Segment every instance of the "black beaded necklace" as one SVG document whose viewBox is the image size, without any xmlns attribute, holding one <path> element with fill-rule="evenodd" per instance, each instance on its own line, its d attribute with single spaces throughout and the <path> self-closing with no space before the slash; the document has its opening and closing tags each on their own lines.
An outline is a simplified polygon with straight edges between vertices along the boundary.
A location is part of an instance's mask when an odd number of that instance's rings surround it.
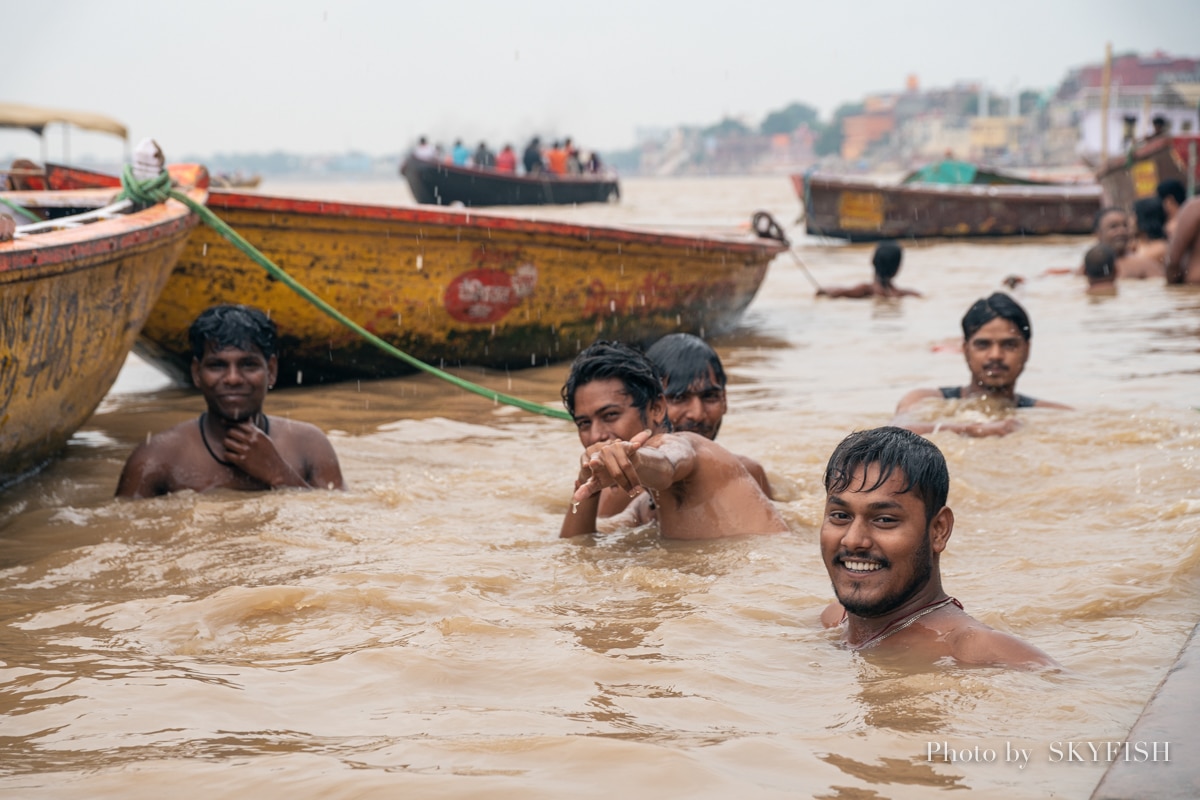
<svg viewBox="0 0 1200 800">
<path fill-rule="evenodd" d="M 202 412 L 198 420 L 198 425 L 203 444 L 210 455 L 217 463 L 230 468 L 238 468 L 233 463 L 222 459 L 218 457 L 212 448 L 207 438 L 205 427 L 207 412 Z M 269 416 L 260 413 L 261 425 L 258 419 L 255 420 L 255 425 L 261 429 L 265 434 L 269 435 Z"/>
</svg>

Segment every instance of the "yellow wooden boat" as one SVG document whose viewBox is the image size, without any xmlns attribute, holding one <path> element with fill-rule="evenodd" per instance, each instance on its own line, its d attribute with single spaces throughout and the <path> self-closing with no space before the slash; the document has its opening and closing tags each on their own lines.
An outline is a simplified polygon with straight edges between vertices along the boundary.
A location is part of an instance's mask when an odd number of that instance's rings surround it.
<svg viewBox="0 0 1200 800">
<path fill-rule="evenodd" d="M 734 326 L 760 285 L 772 258 L 786 247 L 781 241 L 751 236 L 697 236 L 524 220 L 492 215 L 308 200 L 213 190 L 207 205 L 271 260 L 348 317 L 391 344 L 434 366 L 465 364 L 514 369 L 571 357 L 598 337 L 648 343 L 673 330 L 715 335 Z M 413 368 L 379 350 L 293 293 L 206 225 L 195 230 L 160 299 L 147 320 L 136 351 L 185 382 L 192 362 L 186 332 L 193 319 L 212 303 L 235 302 L 261 307 L 278 323 L 281 335 L 280 384 L 314 383 L 409 374 Z"/>
<path fill-rule="evenodd" d="M 145 320 L 171 272 L 198 217 L 175 200 L 138 210 L 130 201 L 114 202 L 115 189 L 5 192 L 0 197 L 30 211 L 39 221 L 18 226 L 15 238 L 0 243 L 0 486 L 12 483 L 47 462 L 94 411 L 115 380 Z M 202 203 L 207 191 L 192 187 L 188 195 Z M 204 186 L 202 167 L 189 173 Z M 7 206 L 0 206 L 0 212 L 16 216 Z"/>
</svg>

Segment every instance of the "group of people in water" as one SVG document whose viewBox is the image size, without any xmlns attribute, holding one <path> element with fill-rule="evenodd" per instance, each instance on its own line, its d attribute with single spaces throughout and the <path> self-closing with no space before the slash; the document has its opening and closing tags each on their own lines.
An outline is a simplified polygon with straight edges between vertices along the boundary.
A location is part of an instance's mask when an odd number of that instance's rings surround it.
<svg viewBox="0 0 1200 800">
<path fill-rule="evenodd" d="M 560 140 L 553 140 L 549 146 L 543 145 L 539 136 L 534 136 L 526 146 L 519 160 L 511 144 L 506 143 L 498 153 L 492 151 L 484 140 L 473 151 L 457 138 L 448 153 L 440 144 L 431 144 L 425 136 L 420 136 L 411 157 L 428 161 L 442 162 L 462 167 L 486 169 L 515 174 L 560 176 L 594 174 L 602 171 L 599 155 L 594 150 L 583 154 L 574 144 L 571 137 Z"/>
<path fill-rule="evenodd" d="M 1120 279 L 1160 279 L 1169 284 L 1200 284 L 1200 257 L 1192 258 L 1200 231 L 1200 199 L 1187 200 L 1186 189 L 1181 180 L 1169 179 L 1158 184 L 1155 196 L 1138 199 L 1134 204 L 1134 216 L 1117 207 L 1102 208 L 1097 214 L 1094 227 L 1097 244 L 1086 253 L 1081 271 L 1087 277 L 1090 294 L 1115 294 Z"/>
<path fill-rule="evenodd" d="M 849 434 L 833 452 L 824 471 L 825 505 L 819 544 L 836 598 L 820 616 L 826 627 L 841 626 L 843 643 L 853 650 L 881 648 L 933 661 L 948 657 L 961 664 L 1045 668 L 1057 663 L 1042 651 L 973 619 L 942 587 L 939 560 L 952 534 L 955 516 L 947 504 L 949 477 L 945 457 L 925 435 L 945 430 L 973 436 L 1004 435 L 1016 427 L 1015 409 L 1031 407 L 1067 408 L 1016 393 L 1016 383 L 1030 354 L 1031 325 L 1023 308 L 1007 294 L 996 293 L 973 304 L 962 319 L 963 347 L 970 378 L 963 386 L 915 390 L 900 400 L 892 425 Z M 575 423 L 583 452 L 559 536 L 574 537 L 655 523 L 664 538 L 694 539 L 786 533 L 790 530 L 774 504 L 770 480 L 757 460 L 731 452 L 715 441 L 727 408 L 726 375 L 716 351 L 699 337 L 679 332 L 662 338 L 647 351 L 616 341 L 597 341 L 576 356 L 562 390 L 562 400 Z M 276 325 L 258 309 L 225 304 L 204 310 L 189 328 L 193 380 L 207 407 L 198 417 L 150 437 L 130 454 L 119 479 L 117 496 L 138 499 L 185 490 L 345 489 L 339 462 L 331 443 L 315 425 L 266 414 L 262 406 L 279 370 Z M 927 423 L 910 414 L 918 402 L 972 399 L 991 405 L 1002 419 L 987 423 Z"/>
</svg>

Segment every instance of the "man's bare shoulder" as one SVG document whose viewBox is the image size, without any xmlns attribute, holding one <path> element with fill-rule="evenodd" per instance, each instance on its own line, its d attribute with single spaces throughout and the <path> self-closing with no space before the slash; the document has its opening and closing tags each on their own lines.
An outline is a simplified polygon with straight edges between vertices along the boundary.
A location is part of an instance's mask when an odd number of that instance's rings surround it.
<svg viewBox="0 0 1200 800">
<path fill-rule="evenodd" d="M 905 394 L 900 400 L 897 405 L 896 412 L 898 414 L 922 401 L 930 399 L 944 399 L 942 392 L 939 388 L 922 388 L 913 390 Z"/>
<path fill-rule="evenodd" d="M 775 499 L 773 493 L 769 480 L 764 469 L 760 463 L 754 459 L 744 455 L 737 455 L 738 458 L 747 471 L 759 484 L 764 494 L 770 499 Z"/>
<path fill-rule="evenodd" d="M 990 665 L 1026 669 L 1035 669 L 1059 666 L 1057 662 L 1041 650 L 1012 635 L 995 630 L 962 612 L 947 637 L 955 660 L 962 664 L 983 666 Z"/>
<path fill-rule="evenodd" d="M 322 429 L 316 425 L 308 422 L 284 417 L 269 416 L 269 434 L 276 443 L 284 447 L 304 452 L 316 451 L 323 453 L 332 453 L 332 445 L 328 437 Z"/>
<path fill-rule="evenodd" d="M 1165 265 L 1162 259 L 1156 259 L 1139 254 L 1123 257 L 1117 261 L 1117 278 L 1122 279 L 1138 279 L 1157 278 L 1165 276 Z"/>
<path fill-rule="evenodd" d="M 196 419 L 189 419 L 150 436 L 134 450 L 133 455 L 141 454 L 145 457 L 156 457 L 160 455 L 168 455 L 179 456 L 181 448 L 190 448 L 195 444 L 199 444 L 199 427 Z"/>
<path fill-rule="evenodd" d="M 188 420 L 149 437 L 135 448 L 126 461 L 120 477 L 116 494 L 122 497 L 144 497 L 168 493 L 177 490 L 176 471 L 182 466 L 193 465 L 202 445 L 196 420 Z M 209 455 L 205 452 L 204 459 L 210 459 Z"/>
</svg>

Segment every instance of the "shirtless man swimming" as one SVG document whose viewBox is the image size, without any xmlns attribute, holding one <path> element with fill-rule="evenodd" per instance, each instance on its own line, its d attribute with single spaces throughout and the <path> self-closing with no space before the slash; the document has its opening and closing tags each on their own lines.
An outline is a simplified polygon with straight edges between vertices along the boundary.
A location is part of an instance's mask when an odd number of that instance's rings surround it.
<svg viewBox="0 0 1200 800">
<path fill-rule="evenodd" d="M 269 417 L 261 410 L 267 392 L 275 383 L 278 367 L 275 324 L 259 310 L 239 305 L 219 305 L 202 312 L 188 330 L 193 353 L 192 380 L 205 399 L 207 410 L 196 420 L 190 420 L 149 438 L 135 449 L 126 462 L 115 494 L 120 497 L 141 498 L 190 489 L 199 492 L 221 488 L 250 491 L 280 488 L 345 488 L 336 454 L 326 436 L 314 425 L 279 417 Z"/>
<path fill-rule="evenodd" d="M 831 456 L 823 477 L 827 496 L 819 537 L 822 556 L 837 599 L 821 615 L 825 627 L 843 625 L 842 642 L 853 651 L 869 650 L 904 655 L 931 662 L 948 657 L 963 665 L 1000 666 L 1031 669 L 1057 666 L 1055 661 L 1042 651 L 1010 635 L 992 629 L 968 615 L 958 601 L 943 590 L 939 561 L 954 528 L 954 514 L 946 504 L 949 480 L 945 459 L 933 443 L 904 429 L 887 427 L 853 433 L 841 442 Z"/>
<path fill-rule="evenodd" d="M 873 297 L 895 298 L 907 296 L 921 297 L 920 292 L 895 286 L 892 281 L 899 271 L 903 254 L 900 245 L 893 241 L 883 241 L 878 244 L 874 252 L 872 260 L 875 276 L 871 283 L 864 283 L 849 287 L 839 288 L 835 287 L 818 289 L 817 296 L 825 296 L 833 298 L 853 298 L 857 299 Z"/>
<path fill-rule="evenodd" d="M 661 376 L 644 353 L 617 342 L 597 342 L 583 351 L 574 362 L 562 392 L 564 403 L 576 424 L 584 450 L 570 509 L 566 513 L 560 533 L 563 538 L 595 532 L 601 497 L 605 490 L 650 494 L 663 538 L 703 539 L 746 534 L 783 533 L 788 527 L 738 457 L 702 435 L 690 432 L 670 433 Z"/>
<path fill-rule="evenodd" d="M 964 352 L 971 379 L 968 385 L 913 390 L 904 396 L 897 405 L 893 423 L 919 434 L 929 434 L 944 430 L 977 437 L 1006 435 L 1019 426 L 1017 418 L 1005 412 L 1022 408 L 1046 408 L 1067 409 L 1071 407 L 1015 393 L 1015 385 L 1024 368 L 1030 354 L 1031 326 L 1025 310 L 1006 294 L 997 292 L 973 304 L 962 319 Z M 917 405 L 931 399 L 979 401 L 987 412 L 1005 414 L 999 419 L 982 422 L 963 422 L 953 421 L 924 422 L 911 419 Z"/>
</svg>

